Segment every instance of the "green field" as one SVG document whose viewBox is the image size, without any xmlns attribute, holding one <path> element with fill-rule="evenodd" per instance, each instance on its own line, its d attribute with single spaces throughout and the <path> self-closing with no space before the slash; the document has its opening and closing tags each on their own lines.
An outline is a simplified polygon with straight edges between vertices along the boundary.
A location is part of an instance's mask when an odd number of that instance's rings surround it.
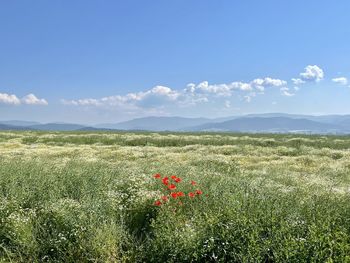
<svg viewBox="0 0 350 263">
<path fill-rule="evenodd" d="M 0 262 L 350 262 L 350 137 L 286 135 L 208 134 L 156 133 L 110 133 L 0 132 Z M 192 192 L 192 187 L 200 188 L 204 193 L 195 197 L 179 197 L 157 207 L 153 204 L 161 196 L 162 187 L 159 179 L 152 178 L 156 172 L 164 176 L 176 175 L 182 179 L 177 188 Z M 197 182 L 196 187 L 189 184 L 193 180 Z"/>
</svg>

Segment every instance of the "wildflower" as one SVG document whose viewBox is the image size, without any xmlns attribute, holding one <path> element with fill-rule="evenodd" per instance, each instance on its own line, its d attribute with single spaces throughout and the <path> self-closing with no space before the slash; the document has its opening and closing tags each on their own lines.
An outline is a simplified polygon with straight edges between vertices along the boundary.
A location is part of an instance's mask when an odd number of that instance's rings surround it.
<svg viewBox="0 0 350 263">
<path fill-rule="evenodd" d="M 192 186 L 193 185 L 196 185 L 196 182 L 195 181 L 191 181 Z"/>
<path fill-rule="evenodd" d="M 153 176 L 153 177 L 157 179 L 161 178 L 161 175 L 158 173 Z"/>
<path fill-rule="evenodd" d="M 181 178 L 178 178 L 178 177 L 173 180 L 177 183 L 181 182 Z"/>
<path fill-rule="evenodd" d="M 181 182 L 181 178 L 178 177 L 174 175 L 172 175 L 171 178 L 173 180 L 177 183 Z"/>
<path fill-rule="evenodd" d="M 176 188 L 177 187 L 173 184 L 170 184 L 168 187 L 169 190 L 175 190 Z"/>
<path fill-rule="evenodd" d="M 176 192 L 172 192 L 171 195 L 173 198 L 177 198 L 178 196 Z"/>
<path fill-rule="evenodd" d="M 168 197 L 166 196 L 162 196 L 161 198 L 164 202 L 168 201 Z"/>
<path fill-rule="evenodd" d="M 186 195 L 182 192 L 177 192 L 177 196 L 180 197 L 182 197 Z"/>
<path fill-rule="evenodd" d="M 196 190 L 196 194 L 199 195 L 203 194 L 204 193 L 200 190 Z"/>
<path fill-rule="evenodd" d="M 162 180 L 162 182 L 164 185 L 168 185 L 169 181 L 169 178 L 168 177 L 164 177 Z"/>
<path fill-rule="evenodd" d="M 158 200 L 154 202 L 154 205 L 157 206 L 161 206 L 162 202 L 161 204 L 161 201 Z"/>
<path fill-rule="evenodd" d="M 188 193 L 188 195 L 190 198 L 194 198 L 195 196 L 196 195 L 192 192 Z"/>
</svg>

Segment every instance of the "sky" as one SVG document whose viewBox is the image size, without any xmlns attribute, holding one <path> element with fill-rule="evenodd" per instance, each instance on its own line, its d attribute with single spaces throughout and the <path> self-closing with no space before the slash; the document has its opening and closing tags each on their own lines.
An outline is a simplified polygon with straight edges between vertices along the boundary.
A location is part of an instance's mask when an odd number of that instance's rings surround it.
<svg viewBox="0 0 350 263">
<path fill-rule="evenodd" d="M 111 123 L 147 116 L 220 117 L 254 113 L 278 112 L 302 114 L 350 114 L 350 0 L 327 1 L 303 0 L 286 1 L 274 0 L 214 1 L 210 0 L 142 1 L 45 0 L 27 1 L 12 0 L 0 2 L 0 120 L 25 120 L 45 122 L 70 122 L 86 124 Z"/>
</svg>

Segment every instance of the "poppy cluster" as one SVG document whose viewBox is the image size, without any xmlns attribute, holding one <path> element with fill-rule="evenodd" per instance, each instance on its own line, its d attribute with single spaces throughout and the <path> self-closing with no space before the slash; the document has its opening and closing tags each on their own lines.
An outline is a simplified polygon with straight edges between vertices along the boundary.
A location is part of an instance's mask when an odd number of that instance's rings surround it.
<svg viewBox="0 0 350 263">
<path fill-rule="evenodd" d="M 194 190 L 187 193 L 183 191 L 179 191 L 179 183 L 183 182 L 182 179 L 174 175 L 169 176 L 168 178 L 167 176 L 163 177 L 158 173 L 153 175 L 155 179 L 159 180 L 163 188 L 164 195 L 162 195 L 160 199 L 155 201 L 154 204 L 156 206 L 160 206 L 168 202 L 173 199 L 175 199 L 182 198 L 187 196 L 191 199 L 201 195 L 204 193 L 199 189 L 194 189 Z M 198 184 L 193 180 L 188 184 L 193 187 L 192 188 Z M 181 200 L 178 204 L 182 204 Z"/>
</svg>

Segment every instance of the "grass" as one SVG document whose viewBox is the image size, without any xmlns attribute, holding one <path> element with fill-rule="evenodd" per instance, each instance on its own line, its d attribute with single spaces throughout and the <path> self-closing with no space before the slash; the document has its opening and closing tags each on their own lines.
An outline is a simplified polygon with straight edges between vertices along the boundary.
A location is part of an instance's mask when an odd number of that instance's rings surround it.
<svg viewBox="0 0 350 263">
<path fill-rule="evenodd" d="M 0 132 L 0 262 L 342 262 L 350 262 L 350 150 L 350 137 L 342 136 L 273 135 L 269 134 L 162 133 L 61 132 Z M 186 180 L 195 180 L 199 184 L 205 195 L 194 200 L 183 198 L 183 205 L 175 208 L 170 205 L 158 207 L 152 205 L 161 193 L 152 175 L 159 172 L 163 175 L 176 175 Z"/>
</svg>

